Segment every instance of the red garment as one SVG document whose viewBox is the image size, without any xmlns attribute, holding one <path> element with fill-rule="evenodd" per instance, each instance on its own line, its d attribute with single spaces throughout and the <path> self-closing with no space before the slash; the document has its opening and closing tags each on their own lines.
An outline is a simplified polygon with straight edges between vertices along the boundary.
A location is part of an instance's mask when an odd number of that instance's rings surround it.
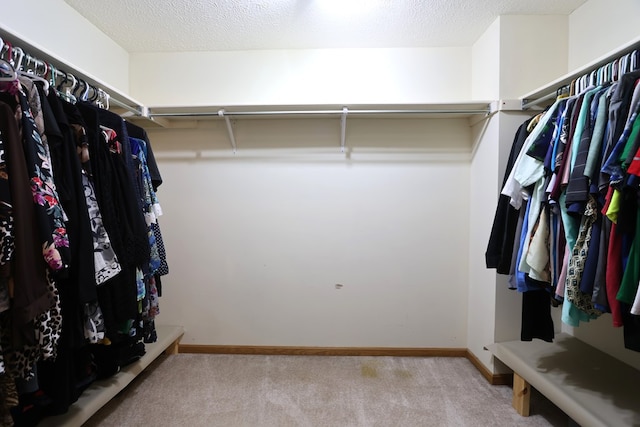
<svg viewBox="0 0 640 427">
<path fill-rule="evenodd" d="M 640 147 L 635 154 L 634 157 L 627 170 L 628 173 L 636 176 L 640 176 Z"/>
<path fill-rule="evenodd" d="M 602 214 L 605 218 L 613 196 L 614 188 L 609 186 L 605 198 L 605 202 L 603 207 L 601 211 Z"/>
</svg>

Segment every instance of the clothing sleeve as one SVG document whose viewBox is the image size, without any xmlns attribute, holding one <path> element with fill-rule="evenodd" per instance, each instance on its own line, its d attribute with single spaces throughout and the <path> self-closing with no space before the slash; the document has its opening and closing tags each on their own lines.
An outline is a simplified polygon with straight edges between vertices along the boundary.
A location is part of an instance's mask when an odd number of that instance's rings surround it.
<svg viewBox="0 0 640 427">
<path fill-rule="evenodd" d="M 511 206 L 509 197 L 501 194 L 498 201 L 490 236 L 485 256 L 487 268 L 496 268 L 498 274 L 509 274 L 518 218 L 518 210 Z M 516 159 L 521 150 L 529 132 L 526 128 L 531 121 L 531 118 L 522 124 L 517 131 L 512 145 L 503 180 L 503 185 L 512 169 Z"/>
<path fill-rule="evenodd" d="M 519 209 L 524 199 L 529 197 L 523 189 L 539 180 L 544 175 L 544 162 L 527 155 L 528 150 L 532 145 L 542 135 L 558 106 L 563 101 L 558 99 L 543 116 L 538 124 L 527 138 L 510 174 L 503 187 L 501 194 L 510 197 L 510 203 L 514 208 Z"/>
</svg>

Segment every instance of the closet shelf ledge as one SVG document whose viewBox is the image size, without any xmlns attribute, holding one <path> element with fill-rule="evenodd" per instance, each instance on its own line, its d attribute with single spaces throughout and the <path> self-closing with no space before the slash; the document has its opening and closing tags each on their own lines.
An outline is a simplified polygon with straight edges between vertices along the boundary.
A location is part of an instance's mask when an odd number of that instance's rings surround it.
<svg viewBox="0 0 640 427">
<path fill-rule="evenodd" d="M 527 108 L 527 105 L 535 105 L 554 98 L 556 91 L 560 88 L 569 84 L 574 80 L 618 58 L 631 52 L 636 49 L 640 48 L 640 35 L 627 43 L 605 54 L 589 63 L 570 72 L 520 97 L 524 108 Z"/>
<path fill-rule="evenodd" d="M 144 116 L 146 110 L 143 104 L 121 91 L 105 83 L 82 69 L 72 66 L 66 61 L 45 48 L 19 35 L 0 25 L 0 37 L 23 49 L 28 54 L 46 62 L 61 70 L 71 73 L 75 77 L 83 80 L 92 86 L 104 90 L 109 96 L 109 102 L 113 110 L 122 115 L 134 115 L 138 117 Z"/>
<path fill-rule="evenodd" d="M 346 108 L 349 119 L 358 118 L 465 118 L 490 115 L 493 111 L 491 101 L 470 101 L 462 102 L 425 103 L 419 104 L 317 104 L 277 105 L 237 105 L 215 106 L 211 105 L 183 106 L 163 106 L 149 107 L 147 117 L 129 117 L 128 120 L 144 119 L 161 127 L 187 127 L 201 121 L 226 119 L 309 118 L 342 118 Z M 224 111 L 222 116 L 219 111 Z"/>
</svg>

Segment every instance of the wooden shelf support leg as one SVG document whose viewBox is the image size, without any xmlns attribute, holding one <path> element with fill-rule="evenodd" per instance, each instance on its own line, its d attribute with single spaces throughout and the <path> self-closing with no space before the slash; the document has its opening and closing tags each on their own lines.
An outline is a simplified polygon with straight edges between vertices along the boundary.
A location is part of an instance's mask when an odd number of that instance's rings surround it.
<svg viewBox="0 0 640 427">
<path fill-rule="evenodd" d="M 174 355 L 179 354 L 179 343 L 182 337 L 182 335 L 176 339 L 173 343 L 168 346 L 164 353 L 167 355 Z"/>
<path fill-rule="evenodd" d="M 521 377 L 516 373 L 514 371 L 513 382 L 513 399 L 512 404 L 514 408 L 520 415 L 525 417 L 529 416 L 530 412 L 530 399 L 531 389 L 530 384 Z"/>
</svg>

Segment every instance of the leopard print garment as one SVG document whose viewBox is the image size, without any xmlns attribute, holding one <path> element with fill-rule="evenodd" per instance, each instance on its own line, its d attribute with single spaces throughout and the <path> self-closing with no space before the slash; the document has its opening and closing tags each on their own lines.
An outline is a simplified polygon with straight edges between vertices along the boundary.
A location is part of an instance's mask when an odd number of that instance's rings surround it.
<svg viewBox="0 0 640 427">
<path fill-rule="evenodd" d="M 7 165 L 5 159 L 5 152 L 2 132 L 0 132 L 0 266 L 5 266 L 10 263 L 13 257 L 15 247 L 13 231 L 13 210 L 10 190 L 8 178 Z M 0 314 L 10 309 L 9 278 L 4 276 L 0 278 Z M 4 374 L 5 370 L 4 357 L 0 338 L 0 373 Z M 2 325 L 0 322 L 0 337 L 2 336 Z"/>
<path fill-rule="evenodd" d="M 56 358 L 57 347 L 61 332 L 62 322 L 59 293 L 49 271 L 46 272 L 49 291 L 53 295 L 54 305 L 51 309 L 40 315 L 34 321 L 34 326 L 37 344 L 30 346 L 26 346 L 20 350 L 10 351 L 7 356 L 6 367 L 14 378 L 31 379 L 34 374 L 33 370 L 38 361 Z"/>
<path fill-rule="evenodd" d="M 2 133 L 0 131 L 0 267 L 4 266 L 3 271 L 12 260 L 15 247 L 13 230 L 14 226 L 13 215 L 13 209 L 11 197 L 7 167 Z M 7 311 L 10 307 L 10 300 L 8 288 L 8 277 L 3 274 L 0 278 L 0 312 Z"/>
</svg>

